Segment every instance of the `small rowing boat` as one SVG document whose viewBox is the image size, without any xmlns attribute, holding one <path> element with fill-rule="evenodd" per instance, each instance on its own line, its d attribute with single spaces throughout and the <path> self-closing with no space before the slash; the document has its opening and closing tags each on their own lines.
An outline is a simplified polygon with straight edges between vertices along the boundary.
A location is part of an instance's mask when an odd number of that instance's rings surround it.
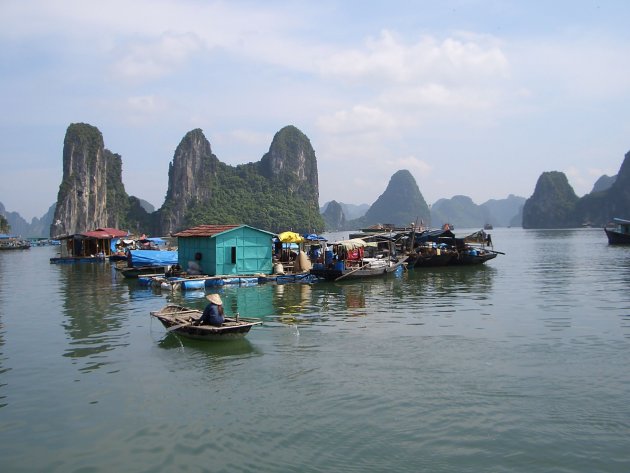
<svg viewBox="0 0 630 473">
<path fill-rule="evenodd" d="M 192 339 L 213 341 L 224 340 L 229 340 L 242 338 L 250 331 L 253 326 L 262 324 L 262 321 L 242 318 L 237 315 L 233 318 L 229 317 L 225 317 L 225 321 L 221 326 L 203 325 L 192 325 L 202 316 L 202 311 L 177 305 L 170 304 L 157 311 L 150 312 L 151 316 L 157 318 L 168 331 Z"/>
</svg>

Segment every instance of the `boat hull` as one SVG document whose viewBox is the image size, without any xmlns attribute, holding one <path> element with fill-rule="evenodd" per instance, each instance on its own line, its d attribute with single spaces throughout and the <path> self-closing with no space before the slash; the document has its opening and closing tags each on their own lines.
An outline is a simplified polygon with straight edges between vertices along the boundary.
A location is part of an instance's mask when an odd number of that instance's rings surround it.
<svg viewBox="0 0 630 473">
<path fill-rule="evenodd" d="M 131 278 L 129 279 L 137 278 L 142 275 L 151 275 L 155 274 L 164 275 L 167 269 L 165 266 L 143 266 L 139 267 L 135 267 L 115 268 L 122 273 L 125 278 Z"/>
<path fill-rule="evenodd" d="M 630 233 L 624 233 L 609 229 L 605 228 L 605 232 L 607 236 L 609 244 L 615 244 L 613 245 L 622 244 L 630 244 Z"/>
<path fill-rule="evenodd" d="M 460 254 L 459 257 L 453 259 L 451 264 L 458 265 L 471 265 L 482 264 L 489 260 L 496 258 L 497 253 L 490 252 L 475 254 L 467 254 L 469 253 Z"/>
<path fill-rule="evenodd" d="M 444 254 L 425 255 L 419 254 L 415 260 L 414 267 L 437 267 L 449 265 L 457 256 L 453 254 L 443 253 Z"/>
<path fill-rule="evenodd" d="M 325 268 L 314 268 L 309 271 L 314 276 L 329 281 L 346 280 L 352 280 L 375 277 L 383 276 L 402 268 L 405 263 L 402 261 L 386 266 L 373 268 L 366 266 L 360 269 L 342 269 L 337 267 Z"/>
<path fill-rule="evenodd" d="M 201 316 L 202 312 L 195 309 L 189 309 L 183 306 L 169 305 L 158 311 L 154 311 L 150 313 L 152 317 L 158 319 L 165 328 L 170 332 L 186 338 L 198 340 L 211 341 L 226 341 L 230 340 L 241 339 L 247 335 L 253 326 L 261 324 L 261 321 L 241 320 L 227 318 L 224 324 L 220 326 L 201 325 L 197 326 L 191 324 Z"/>
<path fill-rule="evenodd" d="M 50 258 L 50 264 L 86 263 L 101 263 L 105 261 L 105 256 L 96 256 L 94 257 L 58 257 Z"/>
</svg>

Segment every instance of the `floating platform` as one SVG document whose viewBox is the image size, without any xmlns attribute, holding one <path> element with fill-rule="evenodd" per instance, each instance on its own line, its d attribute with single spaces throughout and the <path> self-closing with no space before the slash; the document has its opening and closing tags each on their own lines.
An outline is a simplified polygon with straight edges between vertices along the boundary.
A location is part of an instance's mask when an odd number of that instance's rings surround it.
<svg viewBox="0 0 630 473">
<path fill-rule="evenodd" d="M 297 274 L 291 274 L 251 275 L 231 276 L 227 275 L 218 276 L 194 277 L 167 277 L 163 275 L 138 275 L 138 284 L 145 287 L 155 287 L 163 289 L 188 291 L 197 290 L 228 285 L 247 286 L 255 285 L 265 283 L 275 283 L 279 284 L 294 283 L 308 283 L 313 282 L 317 279 L 308 273 L 301 273 Z"/>
</svg>

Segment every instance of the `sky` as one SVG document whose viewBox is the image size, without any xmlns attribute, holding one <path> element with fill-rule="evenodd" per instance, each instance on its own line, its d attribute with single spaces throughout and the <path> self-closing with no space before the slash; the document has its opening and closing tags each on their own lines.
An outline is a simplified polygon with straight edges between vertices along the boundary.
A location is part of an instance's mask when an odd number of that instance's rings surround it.
<svg viewBox="0 0 630 473">
<path fill-rule="evenodd" d="M 464 194 L 478 204 L 512 194 L 527 198 L 533 194 L 538 177 L 545 171 L 564 171 L 578 196 L 588 193 L 599 176 L 617 174 L 630 145 L 630 2 L 563 0 L 360 1 L 324 0 L 312 1 L 92 0 L 0 0 L 0 200 L 8 211 L 18 212 L 26 219 L 43 216 L 57 196 L 62 177 L 63 139 L 70 123 L 86 122 L 100 129 L 107 149 L 122 156 L 125 191 L 160 207 L 167 191 L 168 172 L 176 147 L 188 131 L 201 127 L 219 161 L 235 165 L 261 160 L 279 129 L 293 124 L 309 138 L 317 156 L 320 204 L 333 200 L 353 204 L 372 204 L 385 190 L 391 176 L 401 168 L 411 171 L 427 203 Z"/>
</svg>

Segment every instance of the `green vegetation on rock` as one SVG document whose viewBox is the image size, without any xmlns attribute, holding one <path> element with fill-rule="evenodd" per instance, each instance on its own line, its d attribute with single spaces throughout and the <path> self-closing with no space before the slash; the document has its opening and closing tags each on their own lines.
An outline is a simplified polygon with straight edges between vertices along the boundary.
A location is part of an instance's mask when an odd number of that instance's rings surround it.
<svg viewBox="0 0 630 473">
<path fill-rule="evenodd" d="M 0 233 L 2 233 L 6 234 L 10 232 L 11 228 L 8 222 L 4 216 L 0 214 Z"/>
<path fill-rule="evenodd" d="M 557 171 L 543 173 L 538 179 L 534 193 L 531 198 L 526 201 L 523 210 L 523 228 L 567 228 L 579 226 L 575 211 L 579 199 L 568 182 L 565 174 Z"/>
</svg>

